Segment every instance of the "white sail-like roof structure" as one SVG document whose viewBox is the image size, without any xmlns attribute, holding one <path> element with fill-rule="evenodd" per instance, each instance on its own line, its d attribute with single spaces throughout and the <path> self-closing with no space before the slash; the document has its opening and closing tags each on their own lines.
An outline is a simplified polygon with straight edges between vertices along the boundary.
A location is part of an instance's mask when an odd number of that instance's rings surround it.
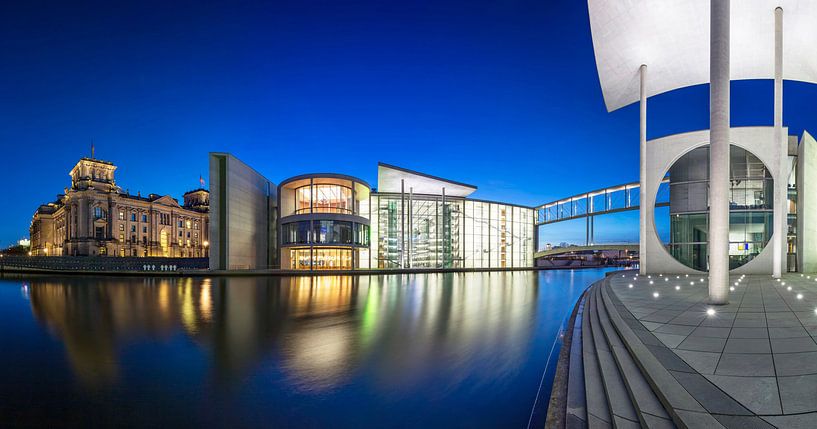
<svg viewBox="0 0 817 429">
<path fill-rule="evenodd" d="M 450 180 L 383 163 L 378 163 L 378 192 L 383 193 L 400 193 L 402 188 L 407 194 L 410 189 L 416 194 L 440 195 L 445 187 L 445 194 L 449 196 L 458 197 L 466 197 L 478 189 L 476 186 Z"/>
<path fill-rule="evenodd" d="M 639 100 L 639 66 L 647 64 L 647 95 L 652 96 L 676 89 L 709 82 L 710 0 L 588 0 L 591 29 L 597 66 L 603 94 L 608 111 L 616 110 Z M 772 79 L 774 75 L 774 9 L 779 6 L 783 8 L 783 79 L 817 83 L 817 0 L 731 0 L 731 80 Z"/>
</svg>

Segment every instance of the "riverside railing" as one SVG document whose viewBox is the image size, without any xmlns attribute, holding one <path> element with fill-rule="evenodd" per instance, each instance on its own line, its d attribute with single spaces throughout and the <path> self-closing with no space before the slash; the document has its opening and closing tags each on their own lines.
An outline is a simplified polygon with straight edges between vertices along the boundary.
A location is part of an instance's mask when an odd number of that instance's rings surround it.
<svg viewBox="0 0 817 429">
<path fill-rule="evenodd" d="M 21 269 L 35 269 L 65 271 L 103 271 L 107 272 L 126 271 L 162 271 L 201 270 L 208 269 L 209 263 L 208 258 L 176 258 L 154 257 L 92 257 L 70 256 L 38 256 L 0 255 L 0 271 L 13 271 Z"/>
</svg>

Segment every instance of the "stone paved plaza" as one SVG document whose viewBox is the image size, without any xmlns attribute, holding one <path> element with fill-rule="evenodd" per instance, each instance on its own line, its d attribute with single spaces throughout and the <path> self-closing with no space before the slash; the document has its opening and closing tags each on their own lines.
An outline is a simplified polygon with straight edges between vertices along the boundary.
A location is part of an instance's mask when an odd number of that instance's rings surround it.
<svg viewBox="0 0 817 429">
<path fill-rule="evenodd" d="M 817 291 L 817 275 L 786 274 L 780 281 L 765 275 L 731 276 L 730 301 L 727 305 L 711 306 L 706 303 L 708 292 L 707 277 L 699 275 L 660 275 L 640 276 L 633 272 L 611 275 L 607 283 L 620 307 L 625 308 L 647 330 L 633 329 L 638 338 L 656 354 L 657 346 L 665 346 L 681 360 L 665 357 L 658 359 L 688 393 L 709 412 L 723 416 L 744 416 L 756 425 L 762 420 L 778 427 L 817 427 Z"/>
</svg>

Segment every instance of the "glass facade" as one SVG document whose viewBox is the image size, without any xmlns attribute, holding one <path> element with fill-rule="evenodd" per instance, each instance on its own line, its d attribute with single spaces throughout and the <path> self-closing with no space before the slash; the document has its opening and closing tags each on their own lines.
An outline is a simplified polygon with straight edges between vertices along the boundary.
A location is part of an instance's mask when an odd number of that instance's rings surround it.
<svg viewBox="0 0 817 429">
<path fill-rule="evenodd" d="M 300 270 L 349 270 L 354 268 L 353 259 L 353 252 L 356 250 L 349 248 L 334 248 L 330 247 L 312 248 L 299 248 L 289 248 L 290 258 L 290 264 L 289 269 Z"/>
<path fill-rule="evenodd" d="M 353 194 L 352 189 L 346 186 L 334 184 L 314 184 L 298 187 L 295 191 L 295 213 L 300 214 L 313 212 L 316 213 L 353 213 Z"/>
<path fill-rule="evenodd" d="M 730 270 L 742 266 L 760 253 L 768 242 L 772 233 L 773 181 L 767 168 L 756 156 L 741 148 L 733 145 L 730 150 L 730 209 L 729 248 Z M 683 156 L 670 168 L 670 242 L 667 249 L 677 260 L 695 270 L 708 271 L 708 260 L 707 256 L 709 153 L 708 146 L 694 149 Z"/>
<path fill-rule="evenodd" d="M 308 220 L 288 223 L 282 225 L 282 244 L 286 245 L 301 244 L 315 244 L 319 245 L 334 244 L 369 246 L 369 226 L 355 222 L 334 220 Z"/>
<path fill-rule="evenodd" d="M 372 196 L 371 207 L 371 217 L 373 244 L 371 268 L 504 268 L 533 266 L 533 209 L 515 206 L 450 197 L 444 198 L 440 195 L 377 194 Z"/>
</svg>

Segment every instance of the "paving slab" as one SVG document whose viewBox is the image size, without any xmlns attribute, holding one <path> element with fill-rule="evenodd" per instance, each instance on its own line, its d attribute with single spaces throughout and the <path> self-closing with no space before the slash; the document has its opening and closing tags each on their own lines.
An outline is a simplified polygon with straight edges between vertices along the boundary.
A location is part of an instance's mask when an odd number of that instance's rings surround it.
<svg viewBox="0 0 817 429">
<path fill-rule="evenodd" d="M 677 349 L 673 351 L 691 367 L 701 374 L 714 374 L 721 356 L 721 353 L 713 352 L 704 352 Z"/>
<path fill-rule="evenodd" d="M 763 416 L 762 419 L 779 428 L 796 429 L 812 429 L 817 428 L 817 413 L 808 413 L 804 414 L 800 414 L 779 416 Z"/>
<path fill-rule="evenodd" d="M 785 376 L 802 375 L 817 374 L 817 352 L 804 352 L 802 353 L 796 353 L 774 354 L 774 359 L 776 374 L 781 377 Z"/>
<path fill-rule="evenodd" d="M 781 399 L 784 413 L 788 414 L 812 412 L 817 411 L 817 375 L 801 375 L 803 376 L 779 377 L 778 379 Z"/>
<path fill-rule="evenodd" d="M 727 340 L 723 338 L 705 337 L 691 337 L 687 337 L 677 348 L 677 349 L 707 352 L 722 352 Z"/>
<path fill-rule="evenodd" d="M 733 338 L 729 338 L 726 343 L 723 353 L 760 353 L 771 354 L 771 346 L 768 338 L 753 339 Z"/>
<path fill-rule="evenodd" d="M 817 351 L 817 345 L 811 337 L 802 337 L 798 338 L 771 338 L 771 346 L 774 353 L 795 353 Z"/>
<path fill-rule="evenodd" d="M 723 353 L 719 360 L 715 374 L 718 375 L 744 376 L 750 374 L 753 376 L 775 376 L 774 360 L 771 354 L 743 354 Z"/>
<path fill-rule="evenodd" d="M 774 377 L 747 377 L 733 376 L 707 375 L 706 378 L 713 382 L 716 386 L 749 410 L 757 414 L 781 414 L 781 403 L 778 391 L 777 379 Z"/>
<path fill-rule="evenodd" d="M 730 294 L 730 302 L 723 306 L 711 306 L 707 304 L 708 289 L 707 278 L 701 275 L 671 275 L 669 282 L 653 274 L 654 284 L 650 285 L 646 277 L 632 275 L 624 283 L 613 277 L 607 279 L 602 287 L 627 326 L 638 326 L 639 322 L 643 328 L 625 339 L 639 342 L 706 411 L 673 409 L 671 414 L 683 417 L 684 424 L 695 427 L 802 427 L 817 428 L 817 305 L 817 276 L 788 273 L 779 281 L 765 275 L 731 275 L 730 284 L 738 283 Z M 627 283 L 633 283 L 636 287 L 627 289 Z M 680 284 L 682 290 L 675 290 L 675 284 Z"/>
</svg>

